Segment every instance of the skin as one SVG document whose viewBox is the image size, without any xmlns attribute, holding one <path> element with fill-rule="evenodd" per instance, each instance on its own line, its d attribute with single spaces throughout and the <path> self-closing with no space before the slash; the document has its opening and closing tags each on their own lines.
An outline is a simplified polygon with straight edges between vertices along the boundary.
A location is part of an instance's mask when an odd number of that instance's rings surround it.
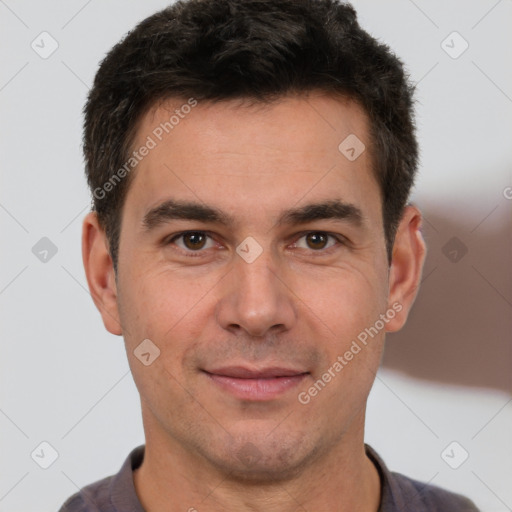
<svg viewBox="0 0 512 512">
<path fill-rule="evenodd" d="M 264 107 L 242 105 L 238 102 L 200 103 L 138 164 L 123 208 L 117 280 L 110 259 L 106 237 L 92 211 L 83 221 L 83 257 L 89 288 L 109 333 L 123 336 L 133 377 L 140 394 L 146 444 L 144 463 L 134 474 L 135 488 L 145 509 L 150 512 L 187 510 L 210 511 L 326 511 L 345 510 L 377 512 L 380 500 L 380 483 L 377 471 L 364 452 L 365 405 L 381 359 L 385 334 L 403 327 L 419 286 L 425 254 L 420 211 L 410 204 L 405 210 L 395 240 L 391 267 L 387 259 L 381 211 L 380 190 L 372 172 L 367 115 L 356 103 L 313 92 L 309 97 L 290 96 Z M 241 400 L 212 382 L 202 370 L 228 365 L 285 366 L 309 372 L 299 385 L 268 401 Z M 172 220 L 145 233 L 141 220 L 149 209 L 170 198 L 210 204 L 234 216 L 237 222 L 230 228 L 202 221 Z M 360 226 L 348 220 L 322 219 L 299 225 L 276 225 L 276 219 L 282 210 L 329 199 L 340 199 L 359 208 L 364 216 Z M 351 345 L 352 341 L 397 302 L 402 308 L 335 377 L 305 405 L 298 400 L 298 394 L 308 390 Z M 150 110 L 140 122 L 134 147 L 142 145 L 153 129 L 185 101 L 175 99 Z M 338 144 L 353 132 L 368 148 L 352 163 L 338 149 Z M 160 350 L 160 356 L 146 367 L 133 353 L 143 339 L 150 339 Z M 262 247 L 262 254 L 250 264 L 237 254 L 236 247 L 249 235 Z M 199 249 L 185 238 L 168 241 L 181 232 L 197 230 L 208 235 Z M 310 232 L 327 234 L 319 240 L 307 238 Z M 240 455 L 251 451 L 252 460 Z M 342 244 L 328 234 L 342 237 Z"/>
</svg>

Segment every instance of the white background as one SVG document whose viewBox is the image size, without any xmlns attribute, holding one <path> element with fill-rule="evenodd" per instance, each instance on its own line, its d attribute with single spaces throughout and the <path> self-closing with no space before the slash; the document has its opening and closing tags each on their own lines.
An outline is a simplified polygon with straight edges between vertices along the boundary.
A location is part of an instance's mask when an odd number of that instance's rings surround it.
<svg viewBox="0 0 512 512">
<path fill-rule="evenodd" d="M 404 60 L 414 82 L 418 83 L 418 134 L 423 151 L 420 172 L 413 199 L 425 211 L 425 235 L 429 248 L 422 287 L 406 329 L 388 338 L 384 363 L 369 399 L 366 441 L 377 450 L 391 469 L 468 495 L 484 512 L 512 510 L 512 352 L 511 348 L 512 286 L 511 200 L 505 197 L 512 186 L 512 66 L 511 0 L 396 0 L 358 0 L 354 3 L 364 28 L 388 44 Z M 1 131 L 0 224 L 3 239 L 0 272 L 0 310 L 2 333 L 0 416 L 0 510 L 16 512 L 55 511 L 77 488 L 116 472 L 131 449 L 144 442 L 137 391 L 129 373 L 122 339 L 106 332 L 88 292 L 81 257 L 81 221 L 90 204 L 81 155 L 82 107 L 101 58 L 136 23 L 167 4 L 163 1 L 77 0 L 36 2 L 5 0 L 0 1 L 1 74 L 0 79 Z M 47 470 L 39 467 L 29 455 L 44 440 L 57 450 L 59 457 Z M 458 469 L 449 468 L 440 454 L 452 441 L 457 441 L 470 456 Z M 58 50 L 44 60 L 30 46 L 44 30 L 58 42 Z M 470 44 L 467 50 L 455 60 L 440 45 L 455 30 Z M 49 237 L 59 252 L 44 264 L 31 251 L 41 237 Z M 455 236 L 458 256 L 468 250 L 458 262 L 451 261 L 443 248 Z M 445 42 L 456 52 L 464 42 L 456 35 Z"/>
</svg>

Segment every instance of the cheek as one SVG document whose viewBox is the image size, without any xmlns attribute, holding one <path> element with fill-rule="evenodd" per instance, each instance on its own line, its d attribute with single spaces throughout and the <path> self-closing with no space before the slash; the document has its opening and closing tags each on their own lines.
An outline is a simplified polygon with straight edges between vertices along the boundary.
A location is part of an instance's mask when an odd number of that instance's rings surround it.
<svg viewBox="0 0 512 512">
<path fill-rule="evenodd" d="M 185 382 L 188 391 L 194 394 L 193 382 L 189 382 L 183 363 L 187 351 L 194 350 L 211 314 L 205 308 L 207 304 L 205 293 L 214 285 L 208 281 L 185 279 L 179 279 L 176 272 L 168 271 L 158 273 L 132 274 L 119 297 L 121 321 L 128 359 L 133 378 L 141 396 L 156 417 L 165 423 L 170 423 L 168 403 L 173 403 L 173 414 L 180 416 L 181 412 L 191 406 L 189 393 L 183 393 L 183 386 Z M 156 348 L 151 345 L 143 353 L 139 348 L 142 341 L 150 339 Z M 138 356 L 149 351 L 151 363 L 147 365 Z"/>
<path fill-rule="evenodd" d="M 318 383 L 312 392 L 323 396 L 316 402 L 317 406 L 327 402 L 339 404 L 339 411 L 356 409 L 363 404 L 371 387 L 381 359 L 385 329 L 385 324 L 379 315 L 387 313 L 386 282 L 382 275 L 368 268 L 364 271 L 351 268 L 337 271 L 330 280 L 322 280 L 321 292 L 316 286 L 309 289 L 309 313 L 306 307 L 303 313 L 314 322 L 312 332 L 325 354 L 325 367 L 319 368 L 313 380 Z M 350 402 L 352 409 L 346 407 Z"/>
<path fill-rule="evenodd" d="M 369 286 L 363 286 L 360 281 L 353 282 L 353 287 L 347 286 L 351 282 L 347 280 L 345 289 L 330 291 L 331 302 L 326 296 L 318 303 L 322 305 L 321 313 L 323 322 L 329 325 L 329 334 L 323 339 L 318 339 L 325 353 L 325 362 L 304 388 L 302 398 L 312 410 L 311 417 L 320 417 L 326 414 L 322 412 L 327 408 L 331 411 L 329 419 L 330 424 L 342 425 L 347 423 L 351 416 L 356 416 L 365 404 L 381 360 L 385 329 L 380 316 L 385 311 L 386 305 L 385 300 L 376 300 L 375 291 Z M 320 327 L 322 322 L 317 322 Z"/>
<path fill-rule="evenodd" d="M 198 321 L 197 316 L 204 313 L 206 294 L 213 288 L 218 280 L 212 276 L 195 279 L 189 276 L 185 276 L 171 270 L 157 272 L 147 272 L 143 275 L 135 275 L 126 282 L 126 291 L 123 286 L 123 294 L 119 297 L 122 325 L 126 327 L 129 335 L 125 337 L 127 344 L 134 344 L 138 339 L 151 338 L 155 343 L 164 347 L 173 339 L 185 341 L 182 336 L 183 332 L 187 332 L 187 340 L 194 339 L 200 330 L 202 323 Z"/>
<path fill-rule="evenodd" d="M 182 386 L 186 385 L 188 391 L 194 395 L 195 378 L 190 355 L 202 350 L 199 345 L 206 331 L 213 329 L 214 310 L 212 301 L 216 285 L 219 281 L 219 276 L 206 275 L 197 279 L 187 276 L 180 275 L 175 271 L 166 270 L 142 275 L 133 274 L 121 299 L 123 305 L 121 323 L 126 329 L 124 336 L 127 354 L 135 383 L 142 397 L 143 396 L 157 417 L 159 409 L 167 410 L 166 403 L 170 400 L 177 410 L 186 407 L 188 392 L 184 395 Z M 158 356 L 150 366 L 144 366 L 134 353 L 141 342 L 146 339 L 151 340 L 159 350 Z"/>
<path fill-rule="evenodd" d="M 318 279 L 302 278 L 303 291 L 300 295 L 303 301 L 304 314 L 306 318 L 312 317 L 320 327 L 325 327 L 325 336 L 342 349 L 348 340 L 354 339 L 364 329 L 374 324 L 386 307 L 387 301 L 385 280 L 370 268 L 363 269 L 347 268 L 345 269 L 335 269 L 328 275 L 316 276 Z"/>
</svg>

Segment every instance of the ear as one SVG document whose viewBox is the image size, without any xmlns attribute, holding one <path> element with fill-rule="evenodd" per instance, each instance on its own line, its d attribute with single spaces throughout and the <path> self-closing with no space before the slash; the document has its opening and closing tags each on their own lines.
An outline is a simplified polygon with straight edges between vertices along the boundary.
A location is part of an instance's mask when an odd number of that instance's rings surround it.
<svg viewBox="0 0 512 512">
<path fill-rule="evenodd" d="M 422 218 L 421 213 L 414 205 L 407 205 L 397 230 L 393 247 L 392 260 L 389 275 L 388 309 L 393 309 L 396 313 L 395 317 L 386 324 L 386 331 L 391 332 L 400 330 L 406 322 L 408 315 L 416 297 L 420 282 L 426 253 L 426 246 L 421 231 Z"/>
<path fill-rule="evenodd" d="M 102 317 L 106 330 L 115 335 L 121 335 L 122 331 L 119 316 L 117 300 L 117 291 L 112 260 L 108 248 L 108 242 L 105 234 L 98 221 L 96 212 L 91 212 L 83 219 L 82 234 L 82 258 L 89 288 L 92 298 Z"/>
</svg>

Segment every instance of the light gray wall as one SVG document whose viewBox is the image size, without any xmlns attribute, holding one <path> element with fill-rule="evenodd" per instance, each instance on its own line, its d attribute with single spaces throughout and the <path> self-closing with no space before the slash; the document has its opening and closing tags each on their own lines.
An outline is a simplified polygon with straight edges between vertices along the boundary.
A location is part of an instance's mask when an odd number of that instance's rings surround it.
<svg viewBox="0 0 512 512">
<path fill-rule="evenodd" d="M 406 63 L 413 80 L 418 83 L 418 126 L 423 160 L 414 199 L 426 214 L 425 233 L 429 248 L 422 289 L 408 324 L 402 332 L 389 336 L 384 363 L 369 399 L 367 439 L 393 470 L 469 495 L 485 512 L 512 510 L 512 450 L 511 345 L 512 281 L 511 260 L 512 136 L 511 0 L 421 0 L 355 0 L 362 26 L 391 46 Z M 167 4 L 163 1 L 26 1 L 0 0 L 1 75 L 0 82 L 1 131 L 0 220 L 3 241 L 0 271 L 0 311 L 2 334 L 0 417 L 0 510 L 16 512 L 54 511 L 79 487 L 117 471 L 130 450 L 144 441 L 137 392 L 130 375 L 122 340 L 107 333 L 88 293 L 80 252 L 81 221 L 90 204 L 81 155 L 81 110 L 100 59 L 138 21 Z M 45 440 L 58 452 L 58 459 L 47 469 L 42 469 L 30 456 Z M 58 252 L 43 263 L 31 250 L 44 236 L 51 240 Z M 40 53 L 49 52 L 53 44 L 45 31 L 59 44 L 55 52 L 44 59 L 31 48 L 32 40 Z M 458 469 L 449 468 L 460 460 L 464 449 L 470 456 Z M 444 461 L 440 453 L 455 440 L 457 444 Z M 51 449 L 43 447 L 48 464 Z"/>
</svg>

